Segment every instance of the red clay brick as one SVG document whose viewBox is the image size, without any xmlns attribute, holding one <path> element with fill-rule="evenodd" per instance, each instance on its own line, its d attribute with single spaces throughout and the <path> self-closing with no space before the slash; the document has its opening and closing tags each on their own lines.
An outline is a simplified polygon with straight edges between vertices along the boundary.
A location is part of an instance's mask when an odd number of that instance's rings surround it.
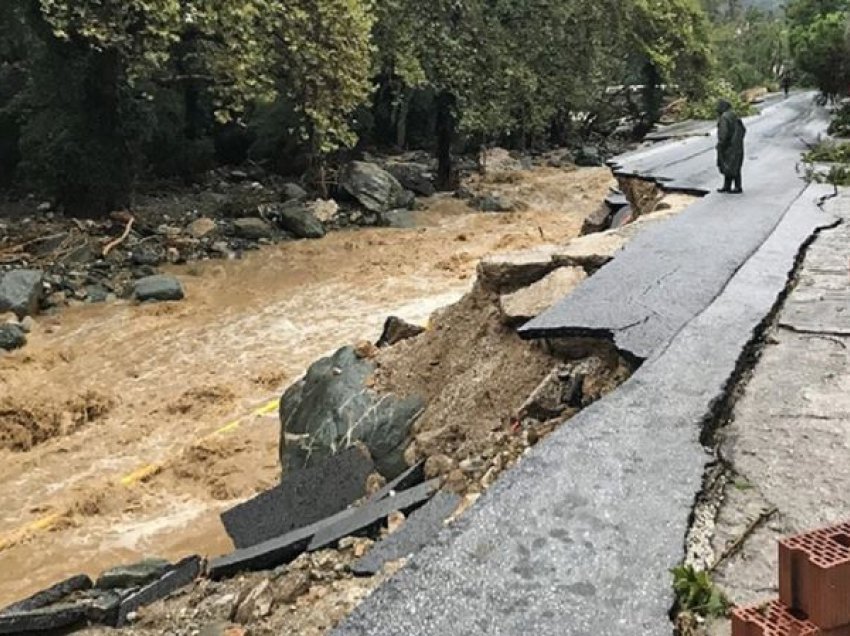
<svg viewBox="0 0 850 636">
<path fill-rule="evenodd" d="M 748 607 L 739 607 L 732 611 L 732 636 L 850 636 L 850 625 L 829 630 L 823 630 L 807 619 L 804 614 L 791 610 L 779 601 L 776 600 L 762 604 Z"/>
<path fill-rule="evenodd" d="M 845 625 L 850 625 L 850 522 L 784 539 L 779 542 L 779 570 L 780 600 L 787 606 L 804 612 L 814 624 L 825 630 L 833 629 Z"/>
</svg>

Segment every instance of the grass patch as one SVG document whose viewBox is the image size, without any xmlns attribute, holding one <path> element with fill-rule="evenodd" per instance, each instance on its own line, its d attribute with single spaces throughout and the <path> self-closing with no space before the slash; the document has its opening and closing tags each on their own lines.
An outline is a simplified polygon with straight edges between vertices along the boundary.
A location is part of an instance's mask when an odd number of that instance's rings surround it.
<svg viewBox="0 0 850 636">
<path fill-rule="evenodd" d="M 731 606 L 730 602 L 725 596 L 714 584 L 708 572 L 703 571 L 698 572 L 691 566 L 682 565 L 672 570 L 674 581 L 673 585 L 677 600 L 677 608 L 680 613 L 687 613 L 708 618 L 717 618 L 726 616 Z"/>
</svg>

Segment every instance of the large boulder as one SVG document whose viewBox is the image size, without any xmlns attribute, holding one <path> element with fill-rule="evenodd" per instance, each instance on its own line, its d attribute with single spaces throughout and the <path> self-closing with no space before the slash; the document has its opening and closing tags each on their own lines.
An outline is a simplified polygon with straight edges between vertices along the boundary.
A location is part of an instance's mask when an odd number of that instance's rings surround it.
<svg viewBox="0 0 850 636">
<path fill-rule="evenodd" d="M 432 196 L 437 192 L 433 182 L 433 175 L 429 167 L 425 164 L 413 163 L 392 163 L 387 166 L 387 170 L 396 178 L 403 187 L 417 194 L 428 197 Z"/>
<path fill-rule="evenodd" d="M 21 269 L 10 271 L 0 276 L 0 314 L 10 311 L 16 314 L 20 320 L 29 315 L 35 315 L 38 311 L 44 289 L 43 287 L 44 275 L 42 271 Z"/>
<path fill-rule="evenodd" d="M 368 449 L 379 472 L 388 479 L 395 478 L 407 468 L 403 453 L 410 442 L 412 425 L 425 409 L 425 402 L 417 397 L 400 399 L 392 395 L 378 393 L 367 386 L 367 381 L 375 371 L 375 364 L 358 356 L 353 348 L 346 347 L 312 365 L 304 378 L 289 388 L 283 395 L 280 408 L 281 433 L 280 458 L 284 472 L 305 468 L 320 459 L 337 453 L 359 442 Z"/>
<path fill-rule="evenodd" d="M 179 280 L 171 276 L 163 275 L 155 275 L 142 278 L 136 281 L 134 291 L 134 296 L 139 302 L 160 301 L 178 301 L 183 299 L 185 295 L 182 285 Z"/>
<path fill-rule="evenodd" d="M 412 194 L 406 190 L 393 175 L 374 164 L 355 161 L 345 166 L 340 175 L 340 186 L 369 211 L 378 213 L 400 208 L 409 207 L 413 201 Z"/>
<path fill-rule="evenodd" d="M 297 238 L 312 239 L 318 239 L 324 237 L 326 233 L 324 226 L 307 206 L 302 203 L 295 202 L 276 207 L 271 215 L 279 227 Z"/>
</svg>

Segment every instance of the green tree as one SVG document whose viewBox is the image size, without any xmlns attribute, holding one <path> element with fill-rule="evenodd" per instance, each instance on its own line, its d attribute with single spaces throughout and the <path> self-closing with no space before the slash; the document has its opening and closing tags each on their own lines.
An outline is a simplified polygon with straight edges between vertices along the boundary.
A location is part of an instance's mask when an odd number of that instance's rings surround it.
<svg viewBox="0 0 850 636">
<path fill-rule="evenodd" d="M 846 91 L 850 78 L 850 46 L 848 46 L 848 35 L 850 3 L 846 0 L 793 0 L 785 7 L 788 21 L 790 46 L 796 67 L 813 78 L 820 90 L 825 94 L 833 97 Z"/>
</svg>

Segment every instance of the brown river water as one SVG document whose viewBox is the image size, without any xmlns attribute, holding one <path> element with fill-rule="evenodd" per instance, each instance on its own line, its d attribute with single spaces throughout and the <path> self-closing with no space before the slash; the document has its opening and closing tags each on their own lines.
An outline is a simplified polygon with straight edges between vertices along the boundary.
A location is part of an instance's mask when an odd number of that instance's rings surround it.
<svg viewBox="0 0 850 636">
<path fill-rule="evenodd" d="M 26 450 L 0 449 L 0 606 L 80 571 L 94 576 L 105 568 L 147 556 L 177 558 L 193 552 L 213 556 L 232 549 L 218 519 L 220 512 L 279 479 L 277 412 L 261 410 L 316 359 L 346 344 L 377 337 L 388 314 L 424 324 L 431 312 L 460 298 L 472 285 L 476 264 L 484 254 L 567 240 L 577 234 L 586 215 L 598 207 L 612 181 L 607 169 L 565 170 L 538 169 L 500 189 L 529 208 L 525 212 L 480 215 L 455 199 L 434 199 L 412 229 L 365 229 L 334 233 L 319 241 L 287 243 L 265 248 L 238 261 L 197 263 L 172 270 L 184 283 L 188 297 L 182 303 L 140 306 L 125 303 L 71 308 L 55 316 L 41 317 L 26 349 L 0 359 L 0 419 L 22 417 L 50 423 L 44 441 Z"/>
</svg>

